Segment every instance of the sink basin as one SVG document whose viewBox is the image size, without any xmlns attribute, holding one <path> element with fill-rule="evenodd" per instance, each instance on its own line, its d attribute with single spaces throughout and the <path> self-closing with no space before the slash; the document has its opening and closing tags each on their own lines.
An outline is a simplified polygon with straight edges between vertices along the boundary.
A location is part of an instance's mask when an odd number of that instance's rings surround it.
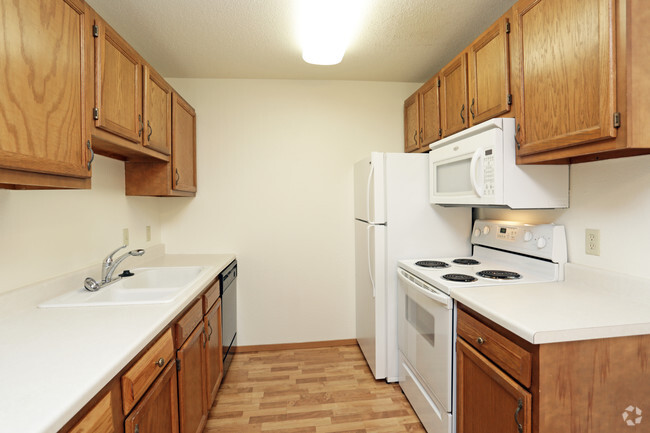
<svg viewBox="0 0 650 433">
<path fill-rule="evenodd" d="M 147 304 L 167 303 L 172 301 L 185 289 L 192 285 L 203 271 L 205 267 L 195 266 L 187 267 L 158 267 L 133 269 L 134 276 L 123 278 L 114 283 L 104 287 L 95 292 L 90 292 L 82 288 L 53 298 L 39 305 L 40 308 L 120 305 Z"/>
</svg>

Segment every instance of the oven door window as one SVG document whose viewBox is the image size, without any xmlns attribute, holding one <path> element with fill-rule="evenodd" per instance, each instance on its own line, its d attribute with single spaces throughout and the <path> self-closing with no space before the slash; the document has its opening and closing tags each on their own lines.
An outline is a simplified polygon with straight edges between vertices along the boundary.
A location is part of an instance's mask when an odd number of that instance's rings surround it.
<svg viewBox="0 0 650 433">
<path fill-rule="evenodd" d="M 400 350 L 422 379 L 424 387 L 444 406 L 447 411 L 451 410 L 452 357 L 453 337 L 453 310 L 424 294 L 424 289 L 417 287 L 413 283 L 401 280 L 399 291 L 399 324 L 399 346 Z"/>
</svg>

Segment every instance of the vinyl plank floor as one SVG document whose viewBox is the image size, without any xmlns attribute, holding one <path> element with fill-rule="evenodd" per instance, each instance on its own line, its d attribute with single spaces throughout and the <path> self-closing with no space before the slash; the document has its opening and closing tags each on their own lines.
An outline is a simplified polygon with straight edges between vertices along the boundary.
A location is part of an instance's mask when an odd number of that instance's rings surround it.
<svg viewBox="0 0 650 433">
<path fill-rule="evenodd" d="M 204 433 L 402 433 L 426 433 L 398 385 L 374 380 L 362 354 L 357 346 L 340 346 L 336 347 L 288 350 L 236 354 L 226 377 L 211 408 Z"/>
</svg>

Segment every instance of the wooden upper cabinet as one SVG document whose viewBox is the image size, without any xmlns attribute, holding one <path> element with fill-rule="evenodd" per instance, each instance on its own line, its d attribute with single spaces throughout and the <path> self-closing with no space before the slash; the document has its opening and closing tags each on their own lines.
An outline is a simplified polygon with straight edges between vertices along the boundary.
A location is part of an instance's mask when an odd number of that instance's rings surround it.
<svg viewBox="0 0 650 433">
<path fill-rule="evenodd" d="M 142 64 L 138 55 L 111 27 L 101 20 L 97 19 L 93 28 L 93 34 L 95 38 L 95 105 L 93 114 L 96 127 L 111 133 L 135 143 L 140 143 L 144 128 L 142 117 L 142 99 L 141 80 Z"/>
<path fill-rule="evenodd" d="M 173 136 L 172 145 L 172 190 L 192 193 L 196 192 L 196 115 L 194 109 L 183 99 L 177 94 L 173 92 L 172 99 L 172 132 Z"/>
<path fill-rule="evenodd" d="M 428 150 L 430 144 L 440 139 L 442 134 L 440 119 L 440 95 L 439 97 L 440 82 L 439 77 L 436 75 L 424 84 L 418 92 L 420 96 L 420 148 Z"/>
<path fill-rule="evenodd" d="M 491 118 L 497 117 L 509 112 L 511 104 L 509 62 L 509 20 L 505 15 L 496 22 L 469 46 L 468 51 L 469 97 L 469 126 L 475 125 Z"/>
<path fill-rule="evenodd" d="M 405 152 L 411 152 L 416 151 L 419 147 L 419 96 L 418 92 L 416 92 L 404 101 L 404 134 Z"/>
<path fill-rule="evenodd" d="M 467 73 L 467 55 L 464 50 L 446 66 L 440 72 L 440 80 L 441 82 L 440 93 L 442 136 L 445 137 L 468 127 L 468 117 L 469 113 L 468 100 Z"/>
<path fill-rule="evenodd" d="M 147 65 L 143 65 L 144 82 L 143 103 L 143 116 L 145 129 L 142 135 L 143 145 L 149 148 L 160 152 L 167 155 L 171 154 L 171 111 L 172 89 L 162 77 L 154 70 Z"/>
<path fill-rule="evenodd" d="M 532 398 L 530 393 L 460 338 L 457 342 L 457 374 L 458 394 L 457 427 L 458 433 L 481 433 L 488 432 L 511 433 L 532 433 L 531 405 Z"/>
<path fill-rule="evenodd" d="M 521 0 L 513 6 L 513 75 L 517 88 L 516 115 L 517 123 L 518 157 L 615 137 L 617 133 L 614 122 L 616 107 L 615 87 L 616 75 L 614 12 L 614 0 Z"/>
<path fill-rule="evenodd" d="M 2 1 L 0 36 L 0 118 L 0 187 L 20 187 L 89 188 L 91 172 L 88 163 L 91 158 L 85 116 L 84 83 L 86 72 L 84 45 L 85 7 L 82 0 L 53 0 L 45 2 L 37 0 Z"/>
</svg>

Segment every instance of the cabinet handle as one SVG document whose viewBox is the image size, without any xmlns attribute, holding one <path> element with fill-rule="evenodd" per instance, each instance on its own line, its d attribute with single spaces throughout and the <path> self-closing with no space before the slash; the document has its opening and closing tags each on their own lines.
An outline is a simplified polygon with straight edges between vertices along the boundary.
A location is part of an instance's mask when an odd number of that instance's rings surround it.
<svg viewBox="0 0 650 433">
<path fill-rule="evenodd" d="M 520 425 L 518 414 L 519 416 L 519 413 L 523 407 L 523 400 L 519 398 L 517 408 L 514 415 L 515 421 L 517 425 L 518 433 L 523 433 L 523 427 L 521 423 Z"/>
<path fill-rule="evenodd" d="M 418 134 L 417 130 L 415 130 L 414 133 L 413 138 L 414 142 L 414 146 L 418 146 L 417 134 Z"/>
<path fill-rule="evenodd" d="M 420 143 L 423 143 L 423 128 L 421 128 L 420 131 L 419 140 L 420 138 Z"/>
<path fill-rule="evenodd" d="M 213 327 L 212 329 L 210 321 L 208 321 L 208 325 L 210 332 L 208 335 L 208 340 L 211 340 L 211 336 L 213 332 Z"/>
<path fill-rule="evenodd" d="M 470 110 L 469 110 L 471 114 L 473 120 L 475 118 L 475 114 L 473 110 L 473 108 L 475 103 L 475 99 L 473 98 L 471 103 Z"/>
<path fill-rule="evenodd" d="M 515 141 L 517 148 L 517 150 L 520 150 L 521 144 L 518 140 L 518 136 L 520 131 L 520 124 L 517 124 L 517 126 L 515 136 Z"/>
<path fill-rule="evenodd" d="M 163 367 L 165 365 L 165 361 L 164 358 L 161 357 L 155 364 L 159 367 Z"/>
<path fill-rule="evenodd" d="M 139 426 L 137 423 L 135 426 L 134 433 L 139 433 Z"/>
<path fill-rule="evenodd" d="M 89 160 L 87 164 L 87 168 L 90 172 L 92 164 L 95 156 L 95 154 L 92 148 L 92 145 L 90 140 L 88 140 L 86 144 L 87 147 L 91 154 L 90 160 Z"/>
<path fill-rule="evenodd" d="M 465 120 L 463 115 L 465 107 L 464 104 L 463 104 L 461 108 L 460 115 L 463 125 L 465 122 Z"/>
<path fill-rule="evenodd" d="M 152 130 L 152 126 L 151 128 L 150 122 L 151 121 L 147 120 L 147 126 L 149 131 L 147 137 L 147 141 L 151 142 L 150 141 L 150 139 L 153 131 Z"/>
<path fill-rule="evenodd" d="M 177 176 L 175 184 L 177 185 L 179 184 L 180 176 L 178 169 L 176 167 L 175 173 L 176 171 L 176 176 Z"/>
<path fill-rule="evenodd" d="M 480 345 L 484 344 L 485 342 L 485 341 L 482 337 L 478 337 L 477 339 L 477 343 Z"/>
<path fill-rule="evenodd" d="M 203 346 L 205 349 L 207 341 L 208 340 L 207 333 L 205 331 L 205 327 L 202 331 L 203 334 L 205 338 L 203 340 Z"/>
<path fill-rule="evenodd" d="M 140 127 L 139 128 L 138 132 L 138 136 L 141 137 L 141 135 L 144 129 L 144 125 L 142 120 L 142 116 L 140 115 L 138 115 L 138 119 Z"/>
</svg>

